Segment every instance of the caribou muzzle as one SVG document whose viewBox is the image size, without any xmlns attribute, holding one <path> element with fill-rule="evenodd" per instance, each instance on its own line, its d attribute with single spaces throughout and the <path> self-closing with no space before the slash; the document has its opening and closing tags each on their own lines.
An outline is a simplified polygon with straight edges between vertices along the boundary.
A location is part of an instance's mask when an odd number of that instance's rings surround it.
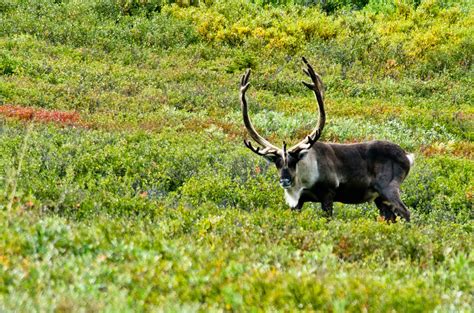
<svg viewBox="0 0 474 313">
<path fill-rule="evenodd" d="M 292 182 L 291 179 L 287 178 L 281 178 L 280 181 L 280 186 L 285 189 L 287 189 L 291 187 L 292 186 Z"/>
</svg>

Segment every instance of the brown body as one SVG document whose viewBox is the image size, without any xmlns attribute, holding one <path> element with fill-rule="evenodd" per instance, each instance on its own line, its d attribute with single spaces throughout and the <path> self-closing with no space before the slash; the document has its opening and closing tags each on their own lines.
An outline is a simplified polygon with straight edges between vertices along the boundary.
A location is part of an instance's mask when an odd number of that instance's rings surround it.
<svg viewBox="0 0 474 313">
<path fill-rule="evenodd" d="M 300 210 L 305 202 L 320 202 L 323 210 L 332 216 L 333 201 L 352 204 L 374 201 L 380 211 L 380 215 L 390 221 L 395 221 L 397 214 L 410 221 L 410 213 L 400 198 L 399 191 L 400 185 L 408 174 L 414 159 L 396 144 L 385 141 L 374 141 L 362 143 L 350 144 L 317 143 L 325 124 L 325 114 L 321 79 L 314 71 L 309 63 L 303 58 L 307 67 L 304 71 L 313 80 L 312 84 L 302 82 L 314 92 L 318 103 L 320 119 L 318 125 L 306 139 L 287 150 L 285 142 L 282 149 L 271 144 L 258 134 L 251 123 L 248 114 L 245 92 L 248 88 L 249 71 L 242 77 L 241 86 L 241 100 L 244 123 L 250 135 L 264 149 L 253 147 L 250 142 L 244 141 L 247 147 L 275 164 L 279 172 L 280 178 L 280 184 L 284 189 L 286 201 L 292 209 Z"/>
<path fill-rule="evenodd" d="M 295 175 L 292 179 L 292 185 L 285 189 L 285 197 L 289 206 L 299 211 L 305 202 L 321 202 L 323 210 L 332 215 L 332 202 L 355 204 L 374 201 L 383 217 L 389 220 L 395 220 L 394 212 L 409 220 L 410 213 L 399 197 L 399 186 L 408 174 L 411 164 L 410 157 L 397 145 L 384 141 L 373 141 L 370 142 L 344 145 L 340 144 L 315 143 L 306 155 L 297 162 L 295 168 Z"/>
</svg>

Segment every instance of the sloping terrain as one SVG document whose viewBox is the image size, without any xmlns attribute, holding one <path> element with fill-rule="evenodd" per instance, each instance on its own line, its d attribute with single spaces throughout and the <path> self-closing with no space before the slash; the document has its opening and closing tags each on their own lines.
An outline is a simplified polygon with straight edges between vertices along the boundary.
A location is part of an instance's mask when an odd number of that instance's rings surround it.
<svg viewBox="0 0 474 313">
<path fill-rule="evenodd" d="M 471 312 L 474 292 L 473 217 L 474 171 L 472 62 L 474 46 L 472 1 L 326 1 L 324 6 L 310 5 L 308 1 L 224 1 L 203 1 L 199 6 L 165 5 L 160 1 L 3 1 L 0 10 L 0 311 L 47 311 L 125 312 L 148 311 L 324 311 Z M 248 94 L 251 118 L 260 133 L 276 143 L 300 141 L 313 127 L 318 117 L 313 96 L 302 84 L 301 57 L 305 55 L 322 77 L 326 88 L 327 124 L 321 140 L 344 143 L 377 139 L 391 140 L 416 155 L 415 166 L 402 186 L 402 198 L 412 212 L 413 222 L 388 224 L 380 220 L 374 204 L 354 205 L 336 204 L 334 218 L 325 219 L 318 205 L 306 205 L 301 214 L 288 210 L 274 168 L 242 145 L 245 135 L 238 97 L 238 83 L 246 68 L 254 70 Z"/>
</svg>

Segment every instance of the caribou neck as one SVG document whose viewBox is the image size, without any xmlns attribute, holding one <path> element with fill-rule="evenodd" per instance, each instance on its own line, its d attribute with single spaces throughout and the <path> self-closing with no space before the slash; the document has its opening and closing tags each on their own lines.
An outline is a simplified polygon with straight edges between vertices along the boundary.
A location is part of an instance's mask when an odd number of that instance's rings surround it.
<svg viewBox="0 0 474 313">
<path fill-rule="evenodd" d="M 290 207 L 296 207 L 302 194 L 305 189 L 310 189 L 318 180 L 320 175 L 319 168 L 319 164 L 317 158 L 317 153 L 314 145 L 313 147 L 305 156 L 305 157 L 298 162 L 296 171 L 296 179 L 293 185 L 289 188 L 284 190 L 285 194 L 285 198 L 287 203 Z"/>
</svg>

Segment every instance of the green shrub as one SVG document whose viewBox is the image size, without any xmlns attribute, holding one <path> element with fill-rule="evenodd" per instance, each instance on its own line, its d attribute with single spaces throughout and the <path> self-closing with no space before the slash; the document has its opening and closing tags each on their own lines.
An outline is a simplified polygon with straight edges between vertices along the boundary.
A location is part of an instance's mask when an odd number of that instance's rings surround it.
<svg viewBox="0 0 474 313">
<path fill-rule="evenodd" d="M 7 54 L 2 53 L 1 55 L 0 53 L 0 73 L 3 75 L 10 75 L 14 74 L 16 69 L 17 69 L 18 65 L 17 61 L 11 56 Z"/>
<path fill-rule="evenodd" d="M 187 46 L 196 40 L 195 33 L 188 23 L 176 20 L 165 14 L 153 13 L 160 1 L 156 2 L 152 1 L 144 5 L 151 14 L 147 17 L 139 14 L 131 17 L 126 15 L 124 11 L 135 9 L 119 9 L 110 1 L 91 2 L 78 4 L 68 1 L 56 4 L 39 0 L 28 5 L 19 5 L 17 9 L 4 24 L 2 34 L 11 36 L 15 34 L 31 34 L 54 44 L 65 44 L 77 47 L 94 47 L 107 52 L 118 49 L 123 50 L 125 45 L 151 47 L 163 49 L 179 46 Z M 139 3 L 132 2 L 131 7 Z M 125 8 L 128 2 L 124 2 Z"/>
<path fill-rule="evenodd" d="M 419 159 L 403 188 L 406 194 L 406 203 L 425 218 L 442 216 L 447 219 L 452 219 L 456 216 L 464 220 L 468 220 L 473 218 L 472 196 L 473 166 L 472 162 L 461 160 L 452 159 L 444 157 L 439 157 L 426 160 Z"/>
</svg>

